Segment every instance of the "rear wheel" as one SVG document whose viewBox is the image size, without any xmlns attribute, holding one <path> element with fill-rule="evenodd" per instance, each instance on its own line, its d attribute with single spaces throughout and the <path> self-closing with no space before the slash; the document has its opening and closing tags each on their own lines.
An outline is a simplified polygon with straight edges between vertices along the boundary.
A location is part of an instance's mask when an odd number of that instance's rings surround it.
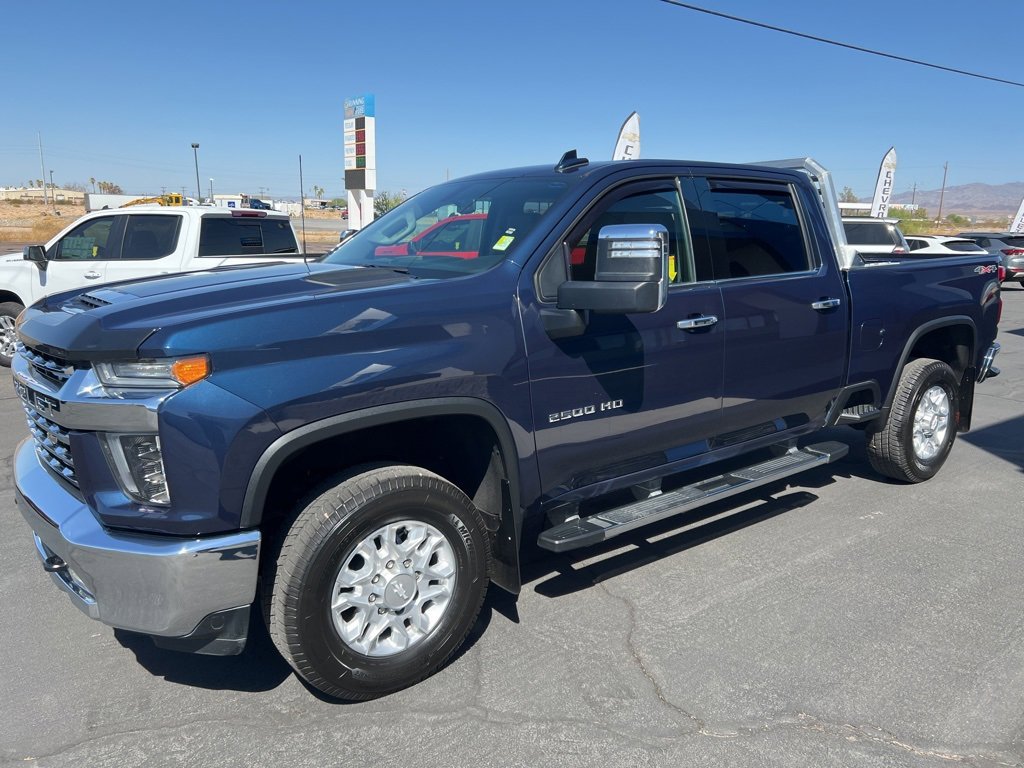
<svg viewBox="0 0 1024 768">
<path fill-rule="evenodd" d="M 281 653 L 307 682 L 330 696 L 352 700 L 370 699 L 410 686 L 441 668 L 464 641 L 477 617 L 487 588 L 488 540 L 474 505 L 459 489 L 436 475 L 415 466 L 392 466 L 361 471 L 337 483 L 303 508 L 287 533 L 269 573 L 266 611 L 271 636 Z"/>
<path fill-rule="evenodd" d="M 890 412 L 884 424 L 869 437 L 868 454 L 872 466 L 883 475 L 908 482 L 916 483 L 929 479 L 937 473 L 947 458 L 956 436 L 959 407 L 957 380 L 949 364 L 933 359 L 917 359 L 907 364 L 901 374 Z"/>
<path fill-rule="evenodd" d="M 25 307 L 15 302 L 0 303 L 0 366 L 10 367 L 15 351 L 17 336 L 15 328 L 15 322 L 17 317 Z"/>
</svg>

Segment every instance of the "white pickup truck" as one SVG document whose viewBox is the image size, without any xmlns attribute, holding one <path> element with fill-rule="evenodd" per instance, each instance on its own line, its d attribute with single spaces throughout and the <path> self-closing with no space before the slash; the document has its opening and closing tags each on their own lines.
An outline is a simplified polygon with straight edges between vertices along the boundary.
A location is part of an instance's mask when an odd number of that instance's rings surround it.
<svg viewBox="0 0 1024 768">
<path fill-rule="evenodd" d="M 28 246 L 23 253 L 0 255 L 0 366 L 8 367 L 15 352 L 15 319 L 24 307 L 48 295 L 102 283 L 180 272 L 203 270 L 224 265 L 262 261 L 272 257 L 301 255 L 289 217 L 272 211 L 207 207 L 164 207 L 157 205 L 141 205 L 126 209 L 101 210 L 84 215 L 43 246 Z"/>
</svg>

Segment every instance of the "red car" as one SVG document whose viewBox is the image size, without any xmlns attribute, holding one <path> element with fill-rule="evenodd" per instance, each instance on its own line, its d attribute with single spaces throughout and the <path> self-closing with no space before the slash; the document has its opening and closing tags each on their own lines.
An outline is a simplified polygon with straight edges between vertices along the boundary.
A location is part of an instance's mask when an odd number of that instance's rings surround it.
<svg viewBox="0 0 1024 768">
<path fill-rule="evenodd" d="M 480 213 L 453 216 L 440 220 L 415 236 L 409 241 L 393 245 L 375 247 L 374 256 L 440 256 L 469 259 L 478 257 L 484 222 L 488 215 Z"/>
</svg>

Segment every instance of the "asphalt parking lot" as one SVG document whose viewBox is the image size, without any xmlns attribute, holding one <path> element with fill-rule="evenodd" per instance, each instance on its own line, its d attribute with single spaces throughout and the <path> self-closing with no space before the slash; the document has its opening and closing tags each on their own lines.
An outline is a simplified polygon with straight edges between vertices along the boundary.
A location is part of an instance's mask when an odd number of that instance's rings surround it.
<svg viewBox="0 0 1024 768">
<path fill-rule="evenodd" d="M 0 602 L 0 759 L 3 765 L 86 766 L 590 766 L 1003 766 L 1024 764 L 1024 288 L 1005 287 L 998 377 L 978 386 L 974 430 L 960 437 L 944 470 L 929 483 L 910 487 L 878 479 L 866 461 L 861 433 L 837 428 L 826 437 L 850 443 L 850 455 L 836 464 L 775 485 L 574 557 L 553 557 L 531 565 L 518 602 L 493 589 L 467 648 L 448 668 L 411 690 L 378 701 L 349 705 L 322 700 L 301 684 L 259 632 L 239 658 L 196 657 L 158 650 L 148 640 L 118 632 L 84 618 L 43 572 L 13 498 L 10 454 L 26 433 L 20 405 L 5 377 L 0 387 Z"/>
</svg>

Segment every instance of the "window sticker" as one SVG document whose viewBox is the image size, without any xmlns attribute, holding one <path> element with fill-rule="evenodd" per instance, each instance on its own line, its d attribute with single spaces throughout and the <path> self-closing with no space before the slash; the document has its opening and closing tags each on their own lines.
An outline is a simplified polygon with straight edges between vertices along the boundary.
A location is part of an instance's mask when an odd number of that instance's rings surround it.
<svg viewBox="0 0 1024 768">
<path fill-rule="evenodd" d="M 98 249 L 95 246 L 95 238 L 89 237 L 67 237 L 62 241 L 61 250 L 61 257 L 69 259 L 87 259 L 95 257 Z"/>
<path fill-rule="evenodd" d="M 504 251 L 511 245 L 515 238 L 512 236 L 505 234 L 500 237 L 493 246 L 492 250 L 497 251 Z"/>
</svg>

